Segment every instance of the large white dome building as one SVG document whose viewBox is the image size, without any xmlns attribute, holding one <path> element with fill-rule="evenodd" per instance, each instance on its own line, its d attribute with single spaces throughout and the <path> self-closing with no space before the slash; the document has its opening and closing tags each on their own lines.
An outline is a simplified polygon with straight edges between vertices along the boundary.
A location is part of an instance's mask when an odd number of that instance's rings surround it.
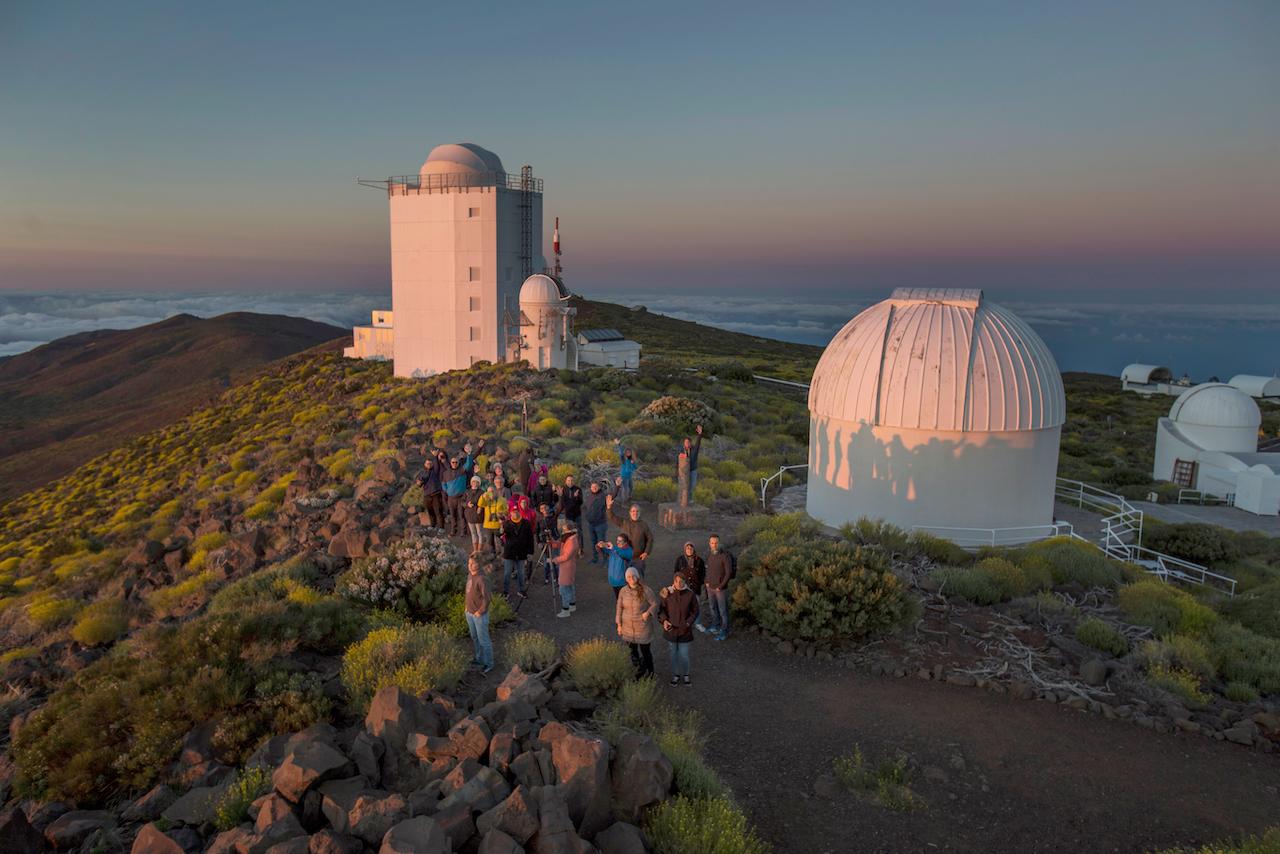
<svg viewBox="0 0 1280 854">
<path fill-rule="evenodd" d="M 522 356 L 533 367 L 539 369 L 563 369 L 578 370 L 577 342 L 572 329 L 572 320 L 577 310 L 568 304 L 568 295 L 552 276 L 539 273 L 528 277 L 522 285 L 519 296 Z"/>
<path fill-rule="evenodd" d="M 1046 536 L 1051 526 L 1061 425 L 1065 422 L 1065 395 L 1057 364 L 1039 335 L 1009 310 L 984 300 L 981 290 L 897 289 L 890 298 L 858 314 L 831 341 L 817 365 L 809 392 L 810 443 L 807 511 L 816 519 L 834 527 L 864 517 L 883 519 L 905 528 L 995 529 L 997 542 L 1017 542 Z M 954 539 L 970 540 L 957 530 Z"/>
</svg>

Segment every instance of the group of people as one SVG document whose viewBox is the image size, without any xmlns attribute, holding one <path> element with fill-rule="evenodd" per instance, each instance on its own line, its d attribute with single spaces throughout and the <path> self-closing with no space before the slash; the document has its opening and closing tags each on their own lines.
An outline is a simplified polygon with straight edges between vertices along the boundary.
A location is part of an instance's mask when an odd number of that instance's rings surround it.
<svg viewBox="0 0 1280 854">
<path fill-rule="evenodd" d="M 559 601 L 558 618 L 567 618 L 576 611 L 578 560 L 590 554 L 590 564 L 606 563 L 606 577 L 615 597 L 615 625 L 619 639 L 628 644 L 638 679 L 655 675 L 652 648 L 659 626 L 670 651 L 672 685 L 691 684 L 689 650 L 697 631 L 723 641 L 729 633 L 728 589 L 737 565 L 716 534 L 710 537 L 705 559 L 689 541 L 675 562 L 670 584 L 655 591 L 644 581 L 655 538 L 637 503 L 630 503 L 625 516 L 617 514 L 616 505 L 628 503 L 639 463 L 633 450 L 616 441 L 620 470 L 611 488 L 607 480 L 591 481 L 585 493 L 570 474 L 561 485 L 550 485 L 547 465 L 525 450 L 517 458 L 511 472 L 498 461 L 483 475 L 476 471 L 476 455 L 468 442 L 459 456 L 440 451 L 430 454 L 417 480 L 423 490 L 429 522 L 453 536 L 471 535 L 465 609 L 474 649 L 473 663 L 487 673 L 493 668 L 493 650 L 488 628 L 488 609 L 493 595 L 485 568 L 488 554 L 502 558 L 502 596 L 524 598 L 539 566 L 545 585 L 556 585 Z M 686 438 L 681 452 L 689 456 L 693 474 L 703 431 L 699 424 L 696 441 Z M 614 541 L 608 538 L 609 523 L 620 529 Z M 591 544 L 583 544 L 584 527 Z"/>
</svg>

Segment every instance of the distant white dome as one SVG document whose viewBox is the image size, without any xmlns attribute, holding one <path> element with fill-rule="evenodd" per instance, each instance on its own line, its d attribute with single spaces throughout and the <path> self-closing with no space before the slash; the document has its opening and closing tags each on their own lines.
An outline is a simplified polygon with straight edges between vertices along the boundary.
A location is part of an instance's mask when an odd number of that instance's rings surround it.
<svg viewBox="0 0 1280 854">
<path fill-rule="evenodd" d="M 501 161 L 497 155 L 473 143 L 442 144 L 433 148 L 420 170 L 420 174 L 479 174 L 504 171 Z"/>
<path fill-rule="evenodd" d="M 544 274 L 534 274 L 525 280 L 521 287 L 519 301 L 521 305 L 557 305 L 563 302 L 560 289 L 554 279 Z"/>
<path fill-rule="evenodd" d="M 1248 394 L 1227 384 L 1221 383 L 1205 383 L 1194 387 L 1177 398 L 1170 409 L 1169 418 L 1180 425 L 1195 425 L 1201 427 L 1248 429 L 1256 432 L 1261 422 L 1260 411 L 1256 403 Z"/>
<path fill-rule="evenodd" d="M 827 346 L 815 370 L 809 396 L 810 415 L 866 425 L 942 431 L 1023 431 L 1059 427 L 1065 422 L 1065 397 L 1060 372 L 1045 343 L 1025 322 L 1003 307 L 984 301 L 981 290 L 899 288 L 888 299 L 863 311 L 846 324 Z"/>
</svg>

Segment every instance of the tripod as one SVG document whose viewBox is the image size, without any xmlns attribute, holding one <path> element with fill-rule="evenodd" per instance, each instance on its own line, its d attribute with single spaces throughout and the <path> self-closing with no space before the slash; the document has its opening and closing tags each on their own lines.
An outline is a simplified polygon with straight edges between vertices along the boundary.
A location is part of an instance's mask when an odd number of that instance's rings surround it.
<svg viewBox="0 0 1280 854">
<path fill-rule="evenodd" d="M 557 541 L 543 541 L 538 544 L 532 559 L 526 561 L 527 567 L 527 574 L 524 587 L 527 592 L 535 587 L 533 581 L 536 568 L 545 567 L 549 554 L 553 548 L 558 548 L 559 544 Z M 552 583 L 544 586 L 551 586 L 551 603 L 553 607 L 553 613 L 557 613 L 562 609 L 558 581 L 558 572 L 553 561 L 552 566 Z M 527 597 L 518 599 L 514 610 L 517 614 Z"/>
</svg>

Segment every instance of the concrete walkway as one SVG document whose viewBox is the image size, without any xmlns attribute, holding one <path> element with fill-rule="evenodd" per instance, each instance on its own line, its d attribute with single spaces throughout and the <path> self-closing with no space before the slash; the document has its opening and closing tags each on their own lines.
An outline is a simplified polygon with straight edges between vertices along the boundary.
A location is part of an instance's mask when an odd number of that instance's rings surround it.
<svg viewBox="0 0 1280 854">
<path fill-rule="evenodd" d="M 1217 525 L 1239 532 L 1256 531 L 1272 536 L 1280 536 L 1280 516 L 1259 516 L 1233 507 L 1220 505 L 1162 504 L 1140 501 L 1132 501 L 1133 506 L 1153 518 L 1170 523 L 1205 523 Z"/>
</svg>

